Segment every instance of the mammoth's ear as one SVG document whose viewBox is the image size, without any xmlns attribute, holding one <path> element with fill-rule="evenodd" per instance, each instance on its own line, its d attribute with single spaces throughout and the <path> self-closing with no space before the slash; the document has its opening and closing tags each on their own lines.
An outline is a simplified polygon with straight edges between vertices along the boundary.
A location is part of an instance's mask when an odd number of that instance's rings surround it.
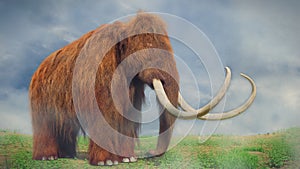
<svg viewBox="0 0 300 169">
<path fill-rule="evenodd" d="M 115 48 L 116 50 L 115 49 L 116 55 L 115 53 L 117 64 L 119 64 L 125 59 L 128 54 L 127 50 L 129 45 L 128 42 L 129 41 L 128 38 L 126 38 L 116 44 Z"/>
</svg>

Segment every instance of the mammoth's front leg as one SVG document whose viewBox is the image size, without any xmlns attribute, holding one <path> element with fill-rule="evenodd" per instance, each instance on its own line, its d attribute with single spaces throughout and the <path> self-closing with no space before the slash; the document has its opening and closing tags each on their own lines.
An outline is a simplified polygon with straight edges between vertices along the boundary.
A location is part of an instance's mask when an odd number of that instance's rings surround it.
<svg viewBox="0 0 300 169">
<path fill-rule="evenodd" d="M 177 107 L 178 103 L 178 95 L 179 87 L 177 82 L 178 80 L 178 74 L 174 71 L 169 71 L 174 73 L 173 74 L 169 74 L 165 72 L 155 69 L 147 69 L 145 70 L 139 74 L 139 78 L 144 82 L 153 88 L 152 83 L 153 79 L 158 79 L 162 81 L 164 88 L 165 91 L 171 103 L 176 107 Z M 159 156 L 165 153 L 166 152 L 169 145 L 173 130 L 173 125 L 176 119 L 176 117 L 172 115 L 166 110 L 164 110 L 160 117 L 160 123 L 159 134 L 160 134 L 158 139 L 157 148 L 154 150 L 149 151 L 149 156 Z"/>
<path fill-rule="evenodd" d="M 112 153 L 111 152 L 106 150 L 106 149 L 101 147 L 97 144 L 91 139 L 90 138 L 89 151 L 89 161 L 91 165 L 115 165 L 119 163 L 120 162 L 120 158 L 116 155 Z M 114 146 L 113 144 L 112 146 Z"/>
<path fill-rule="evenodd" d="M 121 162 L 134 162 L 137 160 L 134 153 L 134 146 L 135 128 L 135 124 L 130 121 L 124 117 L 116 109 L 112 108 L 113 109 L 106 109 L 106 111 L 102 111 L 103 118 L 98 118 L 94 117 L 96 122 L 93 128 L 89 131 L 88 131 L 91 136 L 89 147 L 89 160 L 90 164 L 95 165 L 115 165 Z"/>
<path fill-rule="evenodd" d="M 120 123 L 116 122 L 116 123 L 121 125 L 119 127 L 118 125 L 118 130 L 112 131 L 104 131 L 99 134 L 99 138 L 96 138 L 90 139 L 89 150 L 89 160 L 90 164 L 95 165 L 115 165 L 121 162 L 133 162 L 137 161 L 137 159 L 134 153 L 134 141 L 133 139 L 134 135 L 133 130 L 130 130 L 130 126 L 132 128 L 135 126 L 127 124 L 124 124 L 124 121 L 119 121 Z M 125 128 L 123 129 L 121 131 L 121 128 Z"/>
<path fill-rule="evenodd" d="M 149 151 L 151 157 L 152 156 L 160 156 L 164 154 L 167 150 L 169 145 L 173 130 L 173 125 L 176 119 L 176 117 L 172 115 L 165 109 L 163 113 L 161 115 L 159 120 L 160 120 L 159 136 L 156 150 L 153 150 Z M 178 89 L 177 84 L 171 83 L 165 83 L 164 86 L 164 88 L 168 97 L 173 105 L 177 107 Z"/>
</svg>

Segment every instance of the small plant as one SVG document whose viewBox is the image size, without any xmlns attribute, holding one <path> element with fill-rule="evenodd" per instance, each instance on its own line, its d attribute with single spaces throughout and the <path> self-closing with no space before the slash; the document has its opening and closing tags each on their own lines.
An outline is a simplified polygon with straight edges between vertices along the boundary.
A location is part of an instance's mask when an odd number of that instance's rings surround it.
<svg viewBox="0 0 300 169">
<path fill-rule="evenodd" d="M 281 139 L 275 139 L 273 140 L 269 143 L 271 148 L 267 152 L 269 156 L 269 166 L 272 167 L 277 167 L 275 168 L 282 167 L 289 159 L 290 161 L 293 156 L 293 154 L 292 147 L 288 144 L 287 144 L 284 138 L 279 138 Z"/>
<path fill-rule="evenodd" d="M 220 152 L 217 156 L 216 160 L 219 167 L 220 168 L 232 169 L 237 168 L 235 169 L 248 168 L 258 168 L 258 157 L 250 154 L 246 151 L 235 149 L 234 149 L 226 153 L 222 153 Z"/>
<path fill-rule="evenodd" d="M 246 147 L 242 149 L 245 151 L 252 152 L 264 152 L 264 149 L 261 147 Z"/>
</svg>

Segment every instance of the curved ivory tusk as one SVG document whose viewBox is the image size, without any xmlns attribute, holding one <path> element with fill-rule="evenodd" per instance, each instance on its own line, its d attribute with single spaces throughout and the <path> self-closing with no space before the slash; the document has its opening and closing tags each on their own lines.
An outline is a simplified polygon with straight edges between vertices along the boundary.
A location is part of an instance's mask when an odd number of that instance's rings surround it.
<svg viewBox="0 0 300 169">
<path fill-rule="evenodd" d="M 200 117 L 205 115 L 219 103 L 222 99 L 226 93 L 230 84 L 231 76 L 231 71 L 229 67 L 226 67 L 226 75 L 225 80 L 223 85 L 216 96 L 208 103 L 204 106 L 197 110 L 196 110 L 189 105 L 183 98 L 180 93 L 179 91 L 178 96 L 178 102 L 180 106 L 183 110 L 197 114 L 197 117 Z"/>
<path fill-rule="evenodd" d="M 250 96 L 246 102 L 242 105 L 241 106 L 230 111 L 218 114 L 207 114 L 203 116 L 202 117 L 198 116 L 199 119 L 206 120 L 222 120 L 231 118 L 236 116 L 240 114 L 250 107 L 250 106 L 253 102 L 256 96 L 256 86 L 254 82 L 250 77 L 245 74 L 241 73 L 241 77 L 242 76 L 247 79 L 250 83 L 252 87 L 252 91 Z"/>
<path fill-rule="evenodd" d="M 250 82 L 252 87 L 252 91 L 250 96 L 246 102 L 244 104 L 237 108 L 228 112 L 225 112 L 221 114 L 207 114 L 212 108 L 216 106 L 223 97 L 225 93 L 228 88 L 230 82 L 231 74 L 230 70 L 227 66 L 226 68 L 227 74 L 226 73 L 226 78 L 224 84 L 217 95 L 213 98 L 211 102 L 203 107 L 197 110 L 193 109 L 190 105 L 186 103 L 180 94 L 179 92 L 179 100 L 178 100 L 180 105 L 185 111 L 178 110 L 178 109 L 171 104 L 163 88 L 163 86 L 160 80 L 154 79 L 153 81 L 153 85 L 158 98 L 161 104 L 173 115 L 179 118 L 188 119 L 198 118 L 204 120 L 222 120 L 234 117 L 245 111 L 253 102 L 256 95 L 256 86 L 253 80 L 248 76 L 242 73 L 240 74 Z"/>
<path fill-rule="evenodd" d="M 229 67 L 226 67 L 226 77 L 224 83 L 222 87 L 218 93 L 211 101 L 211 102 L 201 108 L 197 110 L 194 109 L 186 103 L 180 94 L 179 92 L 179 96 L 178 101 L 180 105 L 184 110 L 183 111 L 179 110 L 171 104 L 163 88 L 163 86 L 160 80 L 154 79 L 153 81 L 153 85 L 157 96 L 161 104 L 173 115 L 179 118 L 188 119 L 193 119 L 206 114 L 219 103 L 224 96 L 229 86 L 231 78 L 231 71 Z"/>
<path fill-rule="evenodd" d="M 179 110 L 171 104 L 165 92 L 162 84 L 160 80 L 156 79 L 153 79 L 153 86 L 159 101 L 160 101 L 161 105 L 168 110 L 168 112 L 175 116 L 179 118 L 188 119 L 190 118 L 191 119 L 197 118 L 197 113 L 191 112 L 187 112 L 181 113 L 184 111 Z"/>
</svg>

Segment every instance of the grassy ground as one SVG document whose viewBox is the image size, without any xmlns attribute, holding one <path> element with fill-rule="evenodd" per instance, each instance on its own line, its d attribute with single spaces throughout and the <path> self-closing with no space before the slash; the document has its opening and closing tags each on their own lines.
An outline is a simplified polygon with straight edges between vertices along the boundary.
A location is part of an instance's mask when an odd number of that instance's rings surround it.
<svg viewBox="0 0 300 169">
<path fill-rule="evenodd" d="M 230 169 L 257 168 L 300 168 L 300 128 L 292 128 L 274 133 L 261 135 L 249 136 L 232 136 L 216 135 L 211 137 L 207 142 L 200 144 L 197 137 L 191 136 L 187 137 L 178 145 L 163 156 L 158 158 L 140 159 L 136 163 L 126 164 L 121 164 L 110 168 L 226 168 Z M 31 159 L 32 155 L 32 137 L 27 135 L 22 135 L 15 132 L 0 130 L 0 168 L 68 168 L 89 168 L 93 169 L 98 167 L 88 165 L 86 154 L 88 140 L 83 138 L 79 138 L 78 153 L 78 159 L 60 159 L 53 161 L 35 161 Z M 141 145 L 145 148 L 152 145 Z"/>
</svg>

